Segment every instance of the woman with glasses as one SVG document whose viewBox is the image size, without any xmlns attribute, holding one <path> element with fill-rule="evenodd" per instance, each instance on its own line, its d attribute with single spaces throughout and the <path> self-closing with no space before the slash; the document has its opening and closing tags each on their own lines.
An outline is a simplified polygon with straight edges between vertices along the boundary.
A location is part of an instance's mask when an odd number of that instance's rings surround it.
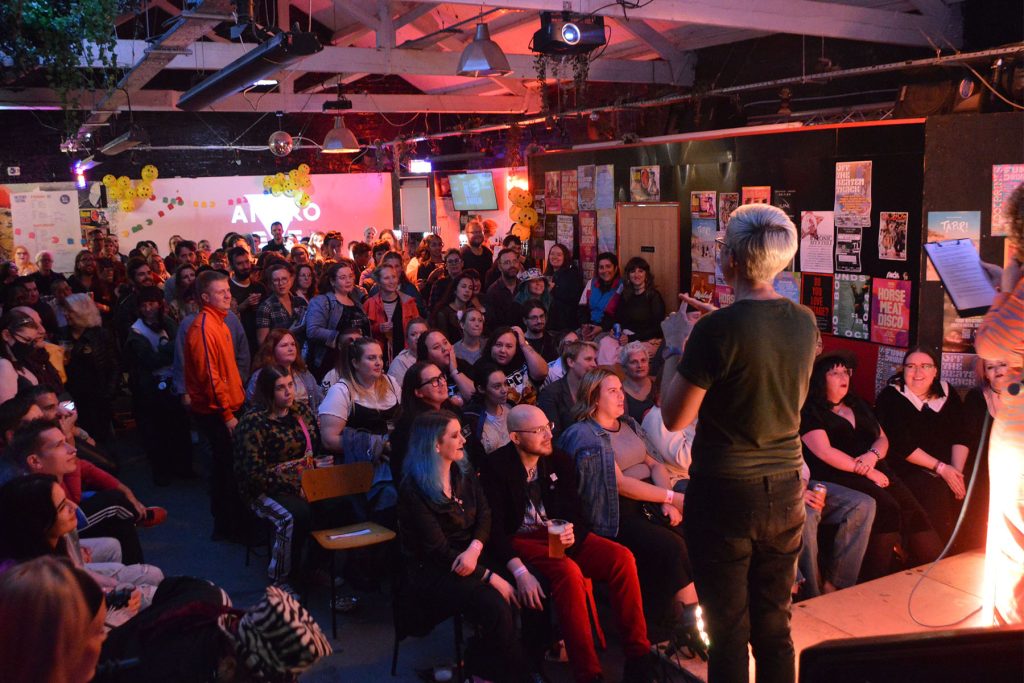
<svg viewBox="0 0 1024 683">
<path fill-rule="evenodd" d="M 959 396 L 946 382 L 939 379 L 939 363 L 936 354 L 922 347 L 914 347 L 905 354 L 902 370 L 878 396 L 875 409 L 880 425 L 890 436 L 890 452 L 893 469 L 925 508 L 930 522 L 944 542 L 950 537 L 966 491 L 963 472 L 968 453 L 963 407 Z"/>
<path fill-rule="evenodd" d="M 449 397 L 448 384 L 445 373 L 435 363 L 419 361 L 413 364 L 405 374 L 402 382 L 401 399 L 402 412 L 390 437 L 391 456 L 390 462 L 395 482 L 400 481 L 403 461 L 408 447 L 410 435 L 413 423 L 418 416 L 432 410 L 446 410 L 460 416 L 460 410 Z"/>
<path fill-rule="evenodd" d="M 417 360 L 432 363 L 443 370 L 446 375 L 448 395 L 460 406 L 464 405 L 474 394 L 474 383 L 470 377 L 471 365 L 456 356 L 448 339 L 439 329 L 429 329 L 420 335 L 417 341 Z"/>
<path fill-rule="evenodd" d="M 560 437 L 558 446 L 574 458 L 579 482 L 578 489 L 590 524 L 594 532 L 623 544 L 635 554 L 649 625 L 658 630 L 650 636 L 653 641 L 663 640 L 683 624 L 692 622 L 697 600 L 692 580 L 689 558 L 681 527 L 683 495 L 672 490 L 667 469 L 650 455 L 653 448 L 640 426 L 625 413 L 625 400 L 621 382 L 612 371 L 598 368 L 587 373 L 580 386 L 574 411 L 576 422 Z"/>
<path fill-rule="evenodd" d="M 257 342 L 261 345 L 273 329 L 287 329 L 301 343 L 304 337 L 304 318 L 308 303 L 292 292 L 293 274 L 292 266 L 285 262 L 279 261 L 270 264 L 263 271 L 263 283 L 269 293 L 258 306 L 256 312 L 256 322 Z"/>
<path fill-rule="evenodd" d="M 840 495 L 843 488 L 866 494 L 875 500 L 876 512 L 859 572 L 855 562 L 833 562 L 830 583 L 838 589 L 856 583 L 858 575 L 862 581 L 890 574 L 894 547 L 906 538 L 905 545 L 918 565 L 934 559 L 941 547 L 922 505 L 890 466 L 890 440 L 867 404 L 851 390 L 851 379 L 855 364 L 853 358 L 842 355 L 825 354 L 813 366 L 808 396 L 801 412 L 800 431 L 804 456 L 812 480 L 827 482 L 827 496 Z M 854 546 L 856 531 L 852 530 L 848 542 Z M 840 546 L 845 542 L 838 537 L 835 545 Z"/>
</svg>

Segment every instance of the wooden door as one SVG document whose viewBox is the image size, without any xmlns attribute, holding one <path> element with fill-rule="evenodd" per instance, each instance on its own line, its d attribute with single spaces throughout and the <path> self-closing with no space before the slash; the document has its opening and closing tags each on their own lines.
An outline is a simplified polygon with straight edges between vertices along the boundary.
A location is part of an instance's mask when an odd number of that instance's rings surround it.
<svg viewBox="0 0 1024 683">
<path fill-rule="evenodd" d="M 676 311 L 677 292 L 684 291 L 680 289 L 682 269 L 680 242 L 680 204 L 675 202 L 657 203 L 621 203 L 617 205 L 618 254 L 623 272 L 627 261 L 634 256 L 641 256 L 651 265 L 656 287 L 663 297 L 668 311 Z"/>
</svg>

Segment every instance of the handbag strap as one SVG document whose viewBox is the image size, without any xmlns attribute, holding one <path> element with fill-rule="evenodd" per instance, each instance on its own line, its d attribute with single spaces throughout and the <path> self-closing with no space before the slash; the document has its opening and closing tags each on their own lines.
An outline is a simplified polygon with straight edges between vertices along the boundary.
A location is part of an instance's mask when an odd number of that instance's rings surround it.
<svg viewBox="0 0 1024 683">
<path fill-rule="evenodd" d="M 313 451 L 311 439 L 308 429 L 301 415 L 296 414 L 296 418 L 305 438 L 306 444 L 306 455 L 311 455 Z"/>
</svg>

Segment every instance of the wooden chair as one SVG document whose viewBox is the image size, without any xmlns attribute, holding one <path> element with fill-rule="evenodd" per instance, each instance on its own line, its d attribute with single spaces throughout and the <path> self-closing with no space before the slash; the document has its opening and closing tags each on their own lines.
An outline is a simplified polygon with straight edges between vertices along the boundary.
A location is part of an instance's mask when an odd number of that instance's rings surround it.
<svg viewBox="0 0 1024 683">
<path fill-rule="evenodd" d="M 361 462 L 304 470 L 302 474 L 302 488 L 308 502 L 312 503 L 323 500 L 367 493 L 371 489 L 374 473 L 372 463 Z M 337 613 L 335 609 L 336 590 L 336 553 L 342 551 L 367 547 L 391 541 L 397 536 L 394 531 L 372 522 L 363 522 L 326 530 L 313 531 L 312 536 L 321 547 L 331 553 L 331 599 L 330 606 L 332 625 L 332 637 L 337 638 Z"/>
</svg>

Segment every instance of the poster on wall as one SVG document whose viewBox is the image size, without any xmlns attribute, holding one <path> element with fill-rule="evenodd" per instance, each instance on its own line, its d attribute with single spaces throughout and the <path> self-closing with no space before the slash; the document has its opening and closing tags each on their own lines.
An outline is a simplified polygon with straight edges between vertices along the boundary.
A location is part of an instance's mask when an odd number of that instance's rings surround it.
<svg viewBox="0 0 1024 683">
<path fill-rule="evenodd" d="M 596 212 L 580 210 L 578 218 L 580 231 L 579 244 L 579 259 L 584 279 L 589 280 L 593 278 L 595 269 L 597 252 L 597 219 Z"/>
<path fill-rule="evenodd" d="M 605 209 L 614 209 L 615 205 L 614 170 L 614 165 L 609 164 L 605 165 L 596 165 L 595 172 L 596 209 L 600 210 Z"/>
<path fill-rule="evenodd" d="M 106 213 L 106 209 L 98 208 L 92 208 L 90 209 L 80 209 L 79 214 L 81 241 L 83 245 L 87 244 L 88 236 L 91 231 L 97 229 L 105 231 L 109 231 L 110 226 Z"/>
<path fill-rule="evenodd" d="M 799 254 L 800 260 L 800 271 L 828 274 L 833 272 L 834 232 L 833 211 L 806 211 L 801 213 L 801 234 Z"/>
<path fill-rule="evenodd" d="M 1014 164 L 1010 165 L 993 165 L 991 221 L 991 236 L 1009 235 L 1010 222 L 1006 215 L 1006 203 L 1012 193 L 1024 180 L 1024 164 Z"/>
<path fill-rule="evenodd" d="M 907 233 L 909 216 L 908 212 L 884 212 L 879 213 L 879 225 L 878 248 L 879 258 L 883 260 L 907 261 Z"/>
<path fill-rule="evenodd" d="M 692 220 L 691 239 L 691 248 L 692 270 L 703 272 L 714 272 L 716 267 L 715 261 L 716 257 L 715 229 L 717 224 L 713 218 L 698 218 Z"/>
<path fill-rule="evenodd" d="M 724 192 L 719 194 L 718 216 L 719 222 L 719 229 L 723 232 L 727 230 L 729 219 L 732 213 L 739 205 L 740 198 L 739 193 L 731 192 Z"/>
<path fill-rule="evenodd" d="M 11 194 L 11 217 L 14 246 L 25 246 L 32 257 L 43 249 L 52 252 L 54 257 L 54 270 L 61 272 L 73 272 L 74 260 L 81 246 L 81 232 L 77 190 L 37 191 Z"/>
<path fill-rule="evenodd" d="M 660 166 L 636 166 L 630 168 L 630 197 L 632 202 L 660 201 Z"/>
<path fill-rule="evenodd" d="M 785 271 L 776 276 L 773 282 L 773 287 L 776 292 L 782 296 L 787 298 L 797 304 L 801 303 L 800 292 L 800 273 Z"/>
<path fill-rule="evenodd" d="M 833 276 L 807 273 L 801 273 L 801 303 L 809 308 L 814 313 L 819 331 L 831 333 L 832 329 L 833 289 Z"/>
<path fill-rule="evenodd" d="M 715 299 L 713 303 L 720 308 L 727 307 L 735 302 L 735 294 L 733 288 L 727 285 L 716 284 L 715 289 Z"/>
<path fill-rule="evenodd" d="M 975 353 L 974 344 L 983 316 L 978 316 L 966 318 L 959 316 L 948 293 L 943 296 L 943 335 L 942 348 L 943 352 L 962 353 Z"/>
<path fill-rule="evenodd" d="M 691 194 L 690 211 L 693 218 L 713 219 L 717 217 L 716 191 L 693 191 Z"/>
<path fill-rule="evenodd" d="M 578 211 L 578 179 L 576 170 L 561 171 L 561 213 L 566 214 L 576 214 Z"/>
<path fill-rule="evenodd" d="M 911 281 L 875 278 L 872 281 L 870 336 L 871 342 L 906 348 L 909 344 L 910 312 Z"/>
<path fill-rule="evenodd" d="M 835 225 L 843 227 L 869 227 L 871 211 L 872 161 L 854 161 L 852 162 L 838 162 L 836 166 L 835 189 Z"/>
<path fill-rule="evenodd" d="M 945 211 L 941 212 L 928 212 L 927 219 L 927 242 L 938 242 L 956 239 L 970 239 L 977 251 L 979 246 L 981 222 L 981 215 L 979 211 Z M 926 259 L 926 281 L 939 281 L 939 277 L 932 264 L 930 259 Z"/>
<path fill-rule="evenodd" d="M 578 207 L 579 211 L 592 211 L 596 209 L 595 165 L 584 165 L 577 168 L 578 200 Z"/>
<path fill-rule="evenodd" d="M 558 227 L 558 216 L 554 214 L 546 214 L 544 221 L 544 239 L 546 240 L 557 241 Z"/>
<path fill-rule="evenodd" d="M 888 346 L 879 346 L 875 377 L 875 397 L 888 385 L 890 379 L 900 371 L 906 349 Z"/>
<path fill-rule="evenodd" d="M 742 205 L 751 204 L 770 204 L 771 198 L 771 186 L 745 186 L 741 188 L 742 200 Z"/>
<path fill-rule="evenodd" d="M 941 356 L 941 378 L 954 387 L 961 389 L 971 389 L 977 385 L 977 377 L 975 373 L 976 355 L 972 353 L 955 353 L 943 352 Z"/>
<path fill-rule="evenodd" d="M 556 218 L 556 237 L 557 241 L 568 248 L 572 253 L 574 250 L 574 219 L 572 215 L 558 215 Z"/>
<path fill-rule="evenodd" d="M 836 226 L 836 272 L 846 272 L 857 273 L 861 272 L 861 249 L 863 238 L 863 229 L 858 227 L 848 227 Z"/>
<path fill-rule="evenodd" d="M 598 253 L 609 252 L 616 252 L 617 248 L 616 221 L 616 213 L 614 209 L 597 209 L 597 216 L 598 244 Z"/>
<path fill-rule="evenodd" d="M 782 210 L 791 220 L 796 221 L 795 204 L 795 200 L 796 190 L 777 189 L 772 191 L 772 205 Z"/>
<path fill-rule="evenodd" d="M 692 272 L 691 279 L 690 295 L 694 298 L 704 303 L 713 303 L 716 295 L 716 288 L 714 275 L 710 273 Z"/>
<path fill-rule="evenodd" d="M 561 173 L 558 171 L 550 171 L 545 173 L 545 189 L 544 193 L 546 206 L 546 210 L 548 214 L 556 214 L 561 213 L 561 192 L 560 187 Z"/>
<path fill-rule="evenodd" d="M 844 273 L 835 274 L 832 328 L 832 333 L 837 336 L 855 339 L 869 339 L 869 324 L 871 308 L 871 285 L 869 276 Z"/>
</svg>

